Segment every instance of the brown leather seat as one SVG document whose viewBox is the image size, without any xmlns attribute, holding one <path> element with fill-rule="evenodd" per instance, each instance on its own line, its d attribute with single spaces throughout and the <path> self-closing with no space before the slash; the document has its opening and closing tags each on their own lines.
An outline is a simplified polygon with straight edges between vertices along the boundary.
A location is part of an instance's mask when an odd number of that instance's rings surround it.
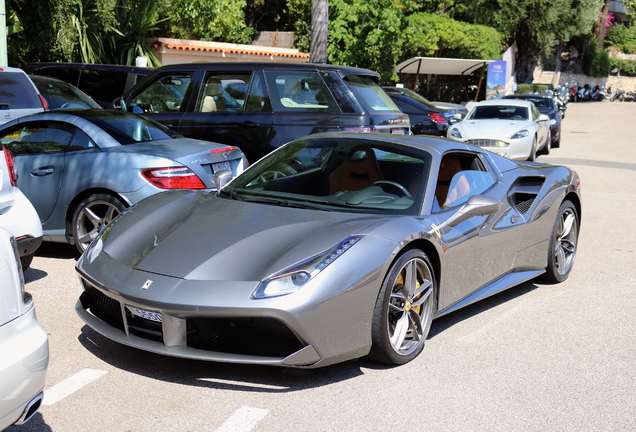
<svg viewBox="0 0 636 432">
<path fill-rule="evenodd" d="M 443 157 L 440 167 L 435 194 L 440 207 L 451 204 L 454 201 L 464 196 L 470 192 L 470 186 L 466 178 L 462 176 L 456 182 L 452 190 L 449 190 L 454 176 L 463 171 L 460 159 L 457 155 L 448 154 Z"/>
<path fill-rule="evenodd" d="M 365 150 L 366 155 L 363 159 L 355 161 L 350 161 L 346 160 L 329 175 L 329 183 L 330 195 L 340 191 L 357 191 L 372 186 L 374 182 L 384 179 L 376 159 L 374 152 L 371 150 Z"/>
</svg>

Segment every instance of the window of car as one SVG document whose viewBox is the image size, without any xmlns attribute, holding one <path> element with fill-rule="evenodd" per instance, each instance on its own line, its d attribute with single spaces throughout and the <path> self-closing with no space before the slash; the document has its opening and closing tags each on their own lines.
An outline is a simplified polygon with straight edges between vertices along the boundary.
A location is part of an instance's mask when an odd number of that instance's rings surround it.
<svg viewBox="0 0 636 432">
<path fill-rule="evenodd" d="M 84 132 L 77 127 L 70 142 L 67 149 L 67 152 L 73 151 L 77 151 L 98 148 L 94 141 Z"/>
<path fill-rule="evenodd" d="M 492 175 L 488 172 L 484 165 L 477 155 L 465 153 L 447 153 L 442 157 L 436 184 L 435 195 L 433 210 L 435 212 L 460 205 L 464 203 L 472 196 L 481 194 L 495 184 L 495 180 Z"/>
<path fill-rule="evenodd" d="M 197 112 L 238 112 L 242 111 L 255 112 L 271 112 L 271 105 L 263 81 L 259 73 L 243 72 L 238 73 L 210 74 L 205 78 L 197 108 Z"/>
<path fill-rule="evenodd" d="M 128 75 L 126 72 L 120 72 L 109 70 L 90 70 L 84 69 L 81 73 L 79 84 L 77 87 L 86 93 L 91 95 L 95 100 L 104 101 L 112 101 L 116 95 L 120 95 L 124 92 Z"/>
<path fill-rule="evenodd" d="M 183 138 L 181 135 L 169 129 L 160 123 L 138 115 L 132 114 L 123 115 L 119 112 L 110 112 L 105 109 L 100 112 L 85 113 L 83 117 L 95 124 L 114 138 L 121 144 L 124 145 L 157 140 L 166 140 L 170 139 Z"/>
<path fill-rule="evenodd" d="M 348 75 L 343 79 L 347 85 L 364 107 L 372 112 L 388 112 L 397 113 L 402 112 L 372 76 L 360 75 Z"/>
<path fill-rule="evenodd" d="M 272 98 L 275 110 L 283 112 L 310 112 L 333 113 L 340 113 L 341 111 L 336 101 L 318 72 L 314 71 L 296 71 L 266 70 L 265 75 Z"/>
<path fill-rule="evenodd" d="M 31 122 L 6 131 L 0 137 L 0 142 L 15 156 L 31 154 L 47 154 L 61 152 L 65 151 L 69 143 L 73 137 L 74 126 L 70 124 L 59 122 Z"/>
<path fill-rule="evenodd" d="M 0 109 L 17 109 L 42 108 L 42 104 L 40 100 L 37 92 L 29 78 L 23 71 L 15 72 L 10 72 L 2 71 L 0 74 Z"/>
<path fill-rule="evenodd" d="M 188 89 L 192 81 L 191 74 L 177 73 L 175 74 L 167 74 L 156 80 L 133 98 L 130 109 L 136 113 L 158 113 L 179 111 L 182 105 Z"/>
<path fill-rule="evenodd" d="M 486 105 L 482 106 L 476 106 L 467 119 L 478 120 L 494 120 L 492 119 L 507 120 L 524 121 L 528 120 L 528 109 L 522 106 L 504 105 Z"/>
<path fill-rule="evenodd" d="M 534 104 L 531 107 L 533 121 L 534 119 L 535 121 L 539 119 L 540 113 Z"/>
</svg>

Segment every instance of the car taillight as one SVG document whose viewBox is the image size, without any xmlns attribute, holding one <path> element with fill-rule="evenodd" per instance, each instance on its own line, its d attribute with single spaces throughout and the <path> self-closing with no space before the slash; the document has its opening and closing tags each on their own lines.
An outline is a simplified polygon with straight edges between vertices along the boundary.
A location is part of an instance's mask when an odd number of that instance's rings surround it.
<svg viewBox="0 0 636 432">
<path fill-rule="evenodd" d="M 237 147 L 223 147 L 225 148 L 214 149 L 209 152 L 213 154 L 217 153 L 228 152 L 229 152 L 237 150 Z"/>
<path fill-rule="evenodd" d="M 433 120 L 433 121 L 439 124 L 445 125 L 449 124 L 448 123 L 445 117 L 444 118 L 441 114 L 435 113 L 427 115 Z"/>
<path fill-rule="evenodd" d="M 48 103 L 45 98 L 41 95 L 39 95 L 39 97 L 41 101 L 42 105 L 44 109 L 44 111 L 48 111 L 49 110 L 49 106 Z"/>
<path fill-rule="evenodd" d="M 2 147 L 4 154 L 9 173 L 10 182 L 13 187 L 17 186 L 18 176 L 17 168 L 15 166 L 12 153 L 7 149 L 4 146 Z"/>
<path fill-rule="evenodd" d="M 375 131 L 375 127 L 371 126 L 366 126 L 368 127 L 348 127 L 342 128 L 346 131 L 360 132 L 367 133 L 374 133 Z"/>
<path fill-rule="evenodd" d="M 158 168 L 142 170 L 141 175 L 148 181 L 159 188 L 166 189 L 205 189 L 206 187 L 199 177 L 187 167 L 166 167 L 164 168 Z"/>
</svg>

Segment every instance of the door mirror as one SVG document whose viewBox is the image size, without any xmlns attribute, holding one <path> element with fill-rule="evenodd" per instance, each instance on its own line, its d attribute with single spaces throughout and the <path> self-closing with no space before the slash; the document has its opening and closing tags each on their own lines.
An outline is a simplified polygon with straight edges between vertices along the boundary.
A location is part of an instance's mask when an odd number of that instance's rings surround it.
<svg viewBox="0 0 636 432">
<path fill-rule="evenodd" d="M 214 174 L 213 179 L 217 189 L 217 191 L 219 191 L 232 180 L 233 176 L 231 170 L 222 170 L 215 173 Z"/>
</svg>

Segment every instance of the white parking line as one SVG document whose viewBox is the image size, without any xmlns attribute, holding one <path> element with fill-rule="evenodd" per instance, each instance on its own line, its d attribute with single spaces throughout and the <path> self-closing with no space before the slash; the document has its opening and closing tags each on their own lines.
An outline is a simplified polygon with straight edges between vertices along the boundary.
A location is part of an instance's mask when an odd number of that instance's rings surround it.
<svg viewBox="0 0 636 432">
<path fill-rule="evenodd" d="M 107 373 L 107 371 L 84 369 L 74 375 L 46 390 L 45 390 L 42 404 L 49 406 L 56 403 L 95 380 Z"/>
<path fill-rule="evenodd" d="M 226 420 L 220 428 L 219 428 L 214 432 L 250 432 L 256 425 L 259 422 L 269 413 L 269 410 L 249 407 L 242 407 Z"/>
</svg>

